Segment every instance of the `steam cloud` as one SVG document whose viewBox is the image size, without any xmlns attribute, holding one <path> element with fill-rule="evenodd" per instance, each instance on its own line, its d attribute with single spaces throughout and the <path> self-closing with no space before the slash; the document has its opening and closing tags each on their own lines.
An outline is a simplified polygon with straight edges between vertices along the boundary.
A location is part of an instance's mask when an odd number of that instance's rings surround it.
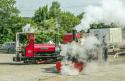
<svg viewBox="0 0 125 81">
<path fill-rule="evenodd" d="M 84 42 L 82 44 L 74 42 L 73 42 L 69 44 L 63 45 L 62 48 L 61 54 L 65 57 L 62 62 L 63 64 L 63 66 L 61 68 L 61 74 L 70 75 L 78 75 L 79 73 L 78 69 L 74 68 L 74 66 L 71 60 L 68 60 L 68 58 L 76 57 L 78 60 L 79 61 L 83 62 L 84 64 L 91 63 L 87 61 L 90 60 L 95 60 L 95 58 L 98 62 L 98 58 L 101 53 L 100 47 L 100 43 L 96 37 L 94 36 L 89 36 L 85 38 L 84 37 Z M 87 68 L 86 70 L 88 70 Z"/>
<path fill-rule="evenodd" d="M 37 30 L 32 27 L 31 26 L 30 24 L 26 24 L 23 28 L 22 26 L 22 31 L 24 32 L 28 32 L 32 33 L 36 31 Z"/>
<path fill-rule="evenodd" d="M 77 31 L 83 30 L 87 30 L 89 29 L 91 24 L 95 23 L 96 24 L 103 23 L 107 25 L 113 24 L 118 27 L 124 27 L 125 25 L 125 7 L 122 1 L 120 0 L 101 0 L 97 6 L 93 6 L 91 5 L 85 8 L 85 13 L 83 19 L 81 20 L 81 24 L 80 24 L 77 26 L 76 27 Z M 64 74 L 71 75 L 75 75 L 79 74 L 79 71 L 74 68 L 73 67 L 72 62 L 67 60 L 67 59 L 69 56 L 74 57 L 78 57 L 78 59 L 87 65 L 84 70 L 85 73 L 89 73 L 90 71 L 90 70 L 94 69 L 94 72 L 96 68 L 97 69 L 98 62 L 94 61 L 88 62 L 88 58 L 95 59 L 99 59 L 96 61 L 102 61 L 102 51 L 100 42 L 98 41 L 96 37 L 92 36 L 87 36 L 89 37 L 84 38 L 84 42 L 81 45 L 74 42 L 73 42 L 70 44 L 62 46 L 62 53 L 65 57 L 64 61 L 63 62 L 63 67 L 61 69 L 61 73 Z"/>
<path fill-rule="evenodd" d="M 93 6 L 91 5 L 85 8 L 85 13 L 83 19 L 81 20 L 81 24 L 80 24 L 77 26 L 76 27 L 77 31 L 84 30 L 88 30 L 90 28 L 90 24 L 97 23 L 95 24 L 103 23 L 107 25 L 110 25 L 112 23 L 118 27 L 124 27 L 125 25 L 124 20 L 125 22 L 125 7 L 122 1 L 120 0 L 102 0 L 98 3 L 100 4 L 96 6 Z"/>
</svg>

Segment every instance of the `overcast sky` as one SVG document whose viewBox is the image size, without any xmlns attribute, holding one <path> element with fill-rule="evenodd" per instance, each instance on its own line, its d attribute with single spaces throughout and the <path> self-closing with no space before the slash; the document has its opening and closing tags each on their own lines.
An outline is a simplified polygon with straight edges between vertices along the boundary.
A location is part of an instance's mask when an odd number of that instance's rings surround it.
<svg viewBox="0 0 125 81">
<path fill-rule="evenodd" d="M 95 5 L 101 0 L 15 0 L 17 1 L 16 4 L 17 8 L 21 11 L 21 14 L 20 15 L 25 17 L 29 17 L 33 16 L 35 10 L 39 8 L 38 7 L 42 6 L 47 5 L 51 6 L 52 1 L 58 1 L 61 5 L 62 10 L 67 11 L 69 11 L 77 15 L 78 14 L 81 12 L 83 12 L 85 7 L 89 5 Z"/>
</svg>

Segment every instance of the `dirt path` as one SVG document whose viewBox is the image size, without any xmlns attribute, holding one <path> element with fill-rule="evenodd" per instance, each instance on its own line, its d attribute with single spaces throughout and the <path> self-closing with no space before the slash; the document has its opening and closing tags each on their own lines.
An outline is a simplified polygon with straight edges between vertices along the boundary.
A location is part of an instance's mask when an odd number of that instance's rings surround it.
<svg viewBox="0 0 125 81">
<path fill-rule="evenodd" d="M 62 74 L 56 73 L 54 71 L 54 64 L 49 64 L 33 65 L 25 65 L 21 63 L 14 63 L 12 60 L 12 56 L 13 58 L 14 54 L 0 54 L 0 81 L 125 81 L 125 56 L 120 56 L 118 59 L 114 59 L 113 56 L 110 56 L 109 61 L 109 63 L 104 66 L 101 66 L 101 69 L 95 72 L 87 73 L 89 74 L 81 73 L 80 75 L 72 76 L 60 75 Z"/>
<path fill-rule="evenodd" d="M 104 70 L 99 72 L 95 72 L 90 74 L 83 74 L 75 76 L 69 76 L 63 75 L 59 75 L 45 79 L 41 79 L 40 81 L 52 81 L 50 80 L 57 81 L 125 81 L 125 64 L 121 64 L 119 65 L 113 66 L 109 69 Z"/>
</svg>

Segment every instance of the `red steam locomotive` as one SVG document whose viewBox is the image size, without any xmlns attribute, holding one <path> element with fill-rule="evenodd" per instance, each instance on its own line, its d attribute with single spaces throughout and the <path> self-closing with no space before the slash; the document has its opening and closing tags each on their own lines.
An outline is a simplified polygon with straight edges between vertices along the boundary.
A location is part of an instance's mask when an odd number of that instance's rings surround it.
<svg viewBox="0 0 125 81">
<path fill-rule="evenodd" d="M 34 37 L 34 33 L 27 33 L 19 32 L 17 33 L 16 34 L 16 55 L 17 56 L 13 57 L 13 61 L 23 61 L 25 63 L 39 63 L 37 64 L 44 63 L 50 63 L 58 61 L 62 59 L 62 56 L 60 54 L 61 49 L 59 45 L 55 44 L 35 44 L 34 41 L 35 40 Z M 79 36 L 81 35 L 77 34 L 75 36 L 71 33 L 67 34 L 65 34 L 63 38 L 63 42 L 66 43 L 72 42 L 74 40 L 72 39 L 79 38 L 81 37 Z M 23 42 L 21 41 L 22 39 L 23 41 Z M 26 40 L 23 40 L 24 39 Z"/>
</svg>

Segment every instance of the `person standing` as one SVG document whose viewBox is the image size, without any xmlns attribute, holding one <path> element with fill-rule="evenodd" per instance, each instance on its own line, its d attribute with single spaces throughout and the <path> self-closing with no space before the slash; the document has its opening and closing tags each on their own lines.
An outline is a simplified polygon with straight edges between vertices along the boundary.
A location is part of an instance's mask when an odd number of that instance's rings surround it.
<svg viewBox="0 0 125 81">
<path fill-rule="evenodd" d="M 103 49 L 103 51 L 104 61 L 107 61 L 108 59 L 108 49 L 107 44 L 105 40 L 105 36 L 104 34 L 102 43 Z"/>
</svg>

